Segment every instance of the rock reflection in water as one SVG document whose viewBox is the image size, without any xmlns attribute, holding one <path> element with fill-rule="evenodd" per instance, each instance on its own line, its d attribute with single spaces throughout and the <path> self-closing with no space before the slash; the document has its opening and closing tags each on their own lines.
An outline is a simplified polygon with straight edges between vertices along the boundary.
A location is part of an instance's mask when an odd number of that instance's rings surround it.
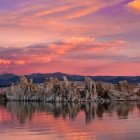
<svg viewBox="0 0 140 140">
<path fill-rule="evenodd" d="M 48 103 L 28 102 L 8 102 L 4 104 L 2 103 L 1 102 L 0 106 L 5 106 L 6 110 L 11 113 L 11 114 L 14 118 L 16 116 L 19 121 L 23 124 L 28 120 L 32 120 L 34 114 L 38 112 L 39 113 L 44 112 L 52 114 L 54 117 L 55 118 L 61 117 L 64 119 L 66 119 L 68 117 L 73 120 L 77 117 L 79 112 L 81 111 L 85 113 L 85 121 L 86 123 L 90 123 L 92 121 L 96 118 L 98 119 L 102 119 L 104 114 L 105 113 L 109 115 L 113 115 L 115 112 L 119 118 L 120 119 L 127 119 L 129 112 L 132 112 L 136 106 L 140 109 L 140 103 L 134 102 L 121 102 L 106 104 L 87 103 Z"/>
</svg>

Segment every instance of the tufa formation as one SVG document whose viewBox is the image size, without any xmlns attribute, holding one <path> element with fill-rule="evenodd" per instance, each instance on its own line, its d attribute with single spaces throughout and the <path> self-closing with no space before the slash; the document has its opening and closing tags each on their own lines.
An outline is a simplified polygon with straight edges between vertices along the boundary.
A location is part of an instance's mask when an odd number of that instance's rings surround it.
<svg viewBox="0 0 140 140">
<path fill-rule="evenodd" d="M 56 78 L 51 77 L 48 79 L 46 79 L 46 82 L 42 84 L 34 84 L 32 79 L 27 80 L 25 76 L 22 76 L 17 84 L 12 83 L 11 87 L 6 88 L 4 94 L 2 94 L 0 98 L 5 98 L 5 100 L 16 101 L 37 101 L 58 102 L 85 102 L 94 101 L 98 102 L 99 101 L 104 102 L 108 102 L 114 100 L 119 100 L 117 101 L 126 100 L 140 100 L 140 85 L 138 84 L 133 85 L 128 83 L 126 82 L 128 81 L 121 81 L 117 84 L 106 83 L 100 82 L 95 82 L 89 77 L 85 77 L 85 81 L 84 82 L 80 81 L 76 81 L 72 82 L 73 81 L 68 81 L 67 77 L 64 76 L 62 81 L 61 81 Z"/>
</svg>

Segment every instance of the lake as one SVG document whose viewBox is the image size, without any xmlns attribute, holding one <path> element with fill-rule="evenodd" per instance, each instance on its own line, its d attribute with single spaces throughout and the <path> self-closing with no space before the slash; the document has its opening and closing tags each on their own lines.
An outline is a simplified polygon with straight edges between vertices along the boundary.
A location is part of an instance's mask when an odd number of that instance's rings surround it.
<svg viewBox="0 0 140 140">
<path fill-rule="evenodd" d="M 109 139 L 118 140 L 129 140 L 136 139 L 134 140 L 140 139 L 140 102 L 116 102 L 108 104 L 84 103 L 43 103 L 45 102 L 40 103 L 36 102 L 9 102 L 5 103 L 0 103 L 0 139 L 3 140 L 63 140 L 111 140 Z"/>
</svg>

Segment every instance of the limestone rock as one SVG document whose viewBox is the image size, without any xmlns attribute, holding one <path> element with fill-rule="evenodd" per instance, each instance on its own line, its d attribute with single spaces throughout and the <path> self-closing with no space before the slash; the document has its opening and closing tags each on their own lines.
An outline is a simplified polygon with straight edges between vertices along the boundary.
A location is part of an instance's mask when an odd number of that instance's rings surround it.
<svg viewBox="0 0 140 140">
<path fill-rule="evenodd" d="M 127 81 L 121 81 L 117 84 L 116 85 L 109 83 L 99 82 L 95 82 L 89 77 L 85 77 L 85 81 L 83 82 L 73 81 L 75 82 L 69 81 L 68 81 L 67 77 L 63 77 L 62 81 L 58 80 L 57 78 L 51 77 L 44 82 L 46 83 L 39 84 L 35 84 L 33 83 L 33 79 L 28 79 L 24 76 L 21 76 L 19 82 L 16 84 L 12 83 L 11 87 L 6 88 L 5 93 L 6 99 L 11 100 L 17 100 L 22 101 L 20 100 L 35 101 L 45 101 L 52 102 L 50 101 L 57 102 L 62 102 L 60 101 L 67 102 L 81 102 L 94 101 L 98 101 L 105 102 L 111 100 L 140 100 L 140 85 L 136 85 L 127 83 Z"/>
</svg>

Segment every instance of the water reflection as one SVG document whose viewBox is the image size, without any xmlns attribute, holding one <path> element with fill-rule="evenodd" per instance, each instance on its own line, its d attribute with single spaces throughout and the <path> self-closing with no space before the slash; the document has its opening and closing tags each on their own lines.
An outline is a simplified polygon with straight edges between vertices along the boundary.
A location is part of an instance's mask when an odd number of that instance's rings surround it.
<svg viewBox="0 0 140 140">
<path fill-rule="evenodd" d="M 118 118 L 121 119 L 127 119 L 130 112 L 133 112 L 135 109 L 136 107 L 140 112 L 140 103 L 138 102 L 124 102 L 105 104 L 87 103 L 49 103 L 41 102 L 43 103 L 33 102 L 8 102 L 6 103 L 0 103 L 0 107 L 4 107 L 6 110 L 6 111 L 10 113 L 12 117 L 16 117 L 19 121 L 22 124 L 26 123 L 27 120 L 31 121 L 35 113 L 39 113 L 44 112 L 51 114 L 55 118 L 60 118 L 60 117 L 64 119 L 69 118 L 72 120 L 75 120 L 80 112 L 84 112 L 85 116 L 85 123 L 89 123 L 93 121 L 94 121 L 95 118 L 100 119 L 102 119 L 104 115 L 105 114 L 109 114 L 107 115 L 112 116 L 114 113 L 117 114 Z"/>
</svg>

